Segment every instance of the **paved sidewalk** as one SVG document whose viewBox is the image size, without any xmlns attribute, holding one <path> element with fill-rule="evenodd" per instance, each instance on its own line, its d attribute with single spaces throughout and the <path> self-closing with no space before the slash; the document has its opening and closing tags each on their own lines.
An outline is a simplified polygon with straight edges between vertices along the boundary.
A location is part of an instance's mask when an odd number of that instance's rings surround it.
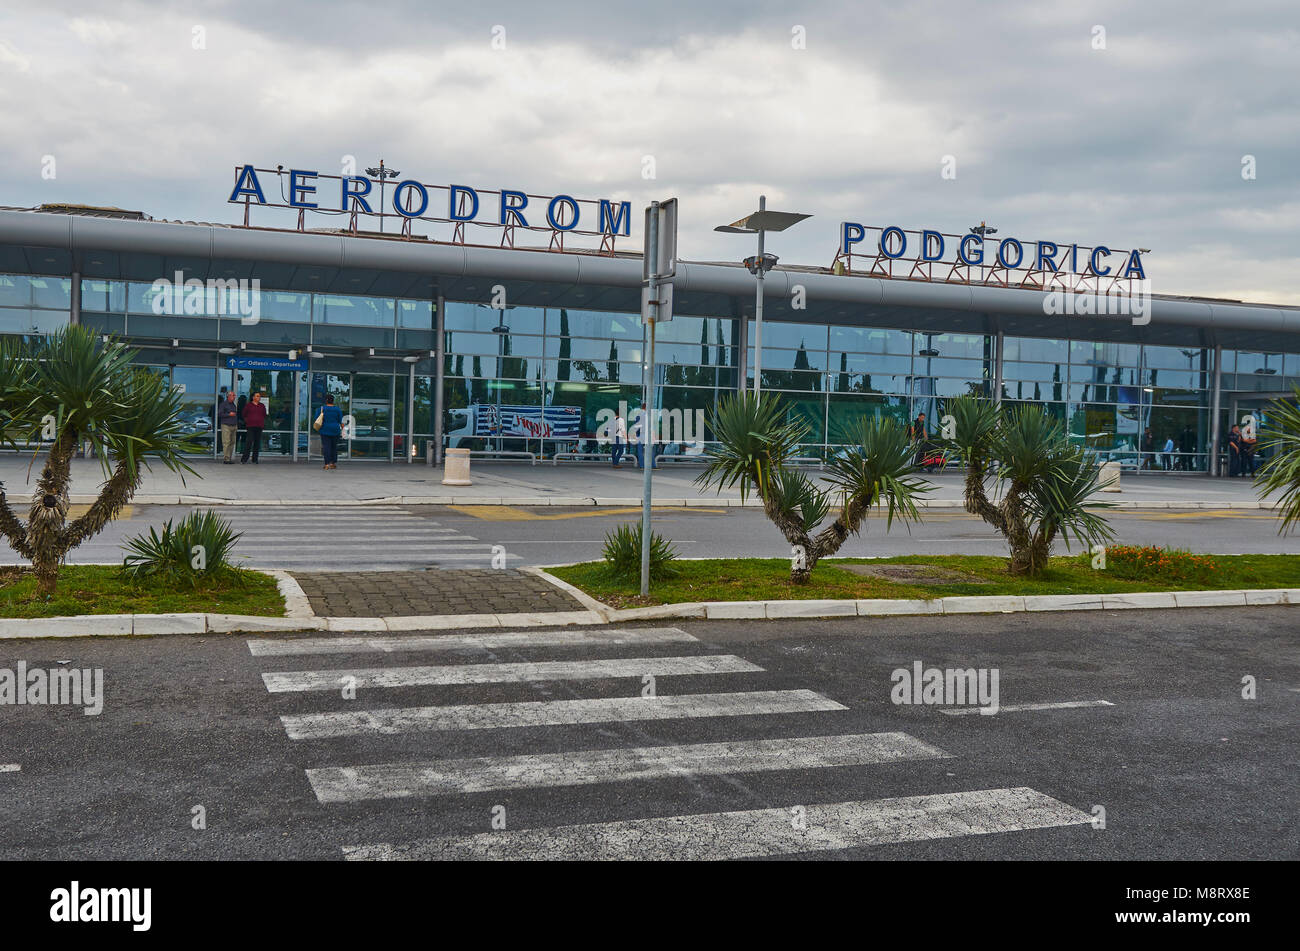
<svg viewBox="0 0 1300 951">
<path fill-rule="evenodd" d="M 442 486 L 442 470 L 419 463 L 343 462 L 338 470 L 324 471 L 314 465 L 265 458 L 260 466 L 225 466 L 207 459 L 192 463 L 200 476 L 184 480 L 159 466 L 146 473 L 135 502 L 141 504 L 286 503 L 317 504 L 389 501 L 410 504 L 546 505 L 637 504 L 642 498 L 642 472 L 629 465 L 617 471 L 604 464 L 571 463 L 549 464 L 473 462 L 473 485 L 464 487 Z M 1127 506 L 1178 507 L 1258 507 L 1258 495 L 1248 479 L 1211 478 L 1200 474 L 1125 473 L 1121 492 L 1102 495 L 1104 499 Z M 703 490 L 692 482 L 702 469 L 698 466 L 680 465 L 655 469 L 653 493 L 657 504 L 739 505 L 739 492 Z M 38 473 L 34 466 L 29 478 L 30 455 L 0 452 L 0 481 L 13 501 L 25 501 Z M 91 502 L 103 479 L 101 468 L 91 460 L 75 460 L 73 471 L 73 502 Z M 962 496 L 960 471 L 931 475 L 936 490 L 926 496 L 926 505 L 958 507 Z"/>
<path fill-rule="evenodd" d="M 315 615 L 327 617 L 407 617 L 455 615 L 543 613 L 585 611 L 585 606 L 565 592 L 537 576 L 507 569 L 493 570 L 462 569 L 451 572 L 432 569 L 427 571 L 350 572 L 290 572 L 308 598 Z"/>
</svg>

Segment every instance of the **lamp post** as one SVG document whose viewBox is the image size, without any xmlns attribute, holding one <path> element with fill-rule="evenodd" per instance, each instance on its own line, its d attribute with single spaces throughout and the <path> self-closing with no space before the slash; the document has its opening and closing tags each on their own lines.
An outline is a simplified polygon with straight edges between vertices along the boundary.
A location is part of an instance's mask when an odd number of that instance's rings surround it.
<svg viewBox="0 0 1300 951">
<path fill-rule="evenodd" d="M 376 177 L 380 180 L 381 188 L 380 233 L 383 234 L 384 220 L 384 193 L 386 180 L 390 178 L 395 178 L 400 175 L 400 171 L 385 167 L 384 161 L 382 158 L 378 166 L 365 169 L 366 173 L 372 177 Z"/>
<path fill-rule="evenodd" d="M 770 231 L 780 232 L 811 216 L 807 214 L 770 211 L 766 210 L 766 196 L 760 196 L 758 210 L 732 224 L 715 227 L 715 231 L 726 233 L 756 234 L 758 238 L 757 255 L 745 259 L 744 263 L 756 280 L 755 325 L 755 382 L 754 391 L 756 395 L 761 394 L 762 341 L 762 324 L 765 274 L 777 263 L 778 257 L 765 252 L 765 234 Z M 745 379 L 743 373 L 740 380 L 741 392 L 745 390 Z"/>
</svg>

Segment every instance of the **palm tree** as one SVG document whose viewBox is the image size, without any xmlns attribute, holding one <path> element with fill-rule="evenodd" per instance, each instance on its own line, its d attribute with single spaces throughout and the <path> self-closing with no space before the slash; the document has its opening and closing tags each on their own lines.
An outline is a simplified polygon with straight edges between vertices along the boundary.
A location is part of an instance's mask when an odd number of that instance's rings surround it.
<svg viewBox="0 0 1300 951">
<path fill-rule="evenodd" d="M 931 487 L 905 476 L 911 469 L 913 451 L 904 430 L 891 419 L 865 415 L 843 441 L 853 444 L 830 464 L 827 479 L 833 487 L 824 490 L 804 473 L 786 466 L 808 434 L 807 423 L 788 420 L 779 398 L 749 392 L 720 400 L 709 421 L 716 442 L 705 449 L 710 462 L 695 482 L 718 489 L 739 487 L 743 501 L 753 491 L 763 503 L 765 513 L 795 549 L 790 576 L 791 583 L 805 584 L 818 561 L 837 552 L 850 535 L 856 535 L 872 507 L 886 506 L 888 527 L 897 519 L 907 522 L 920 520 L 915 501 Z M 833 522 L 821 527 L 833 511 L 838 511 Z"/>
<path fill-rule="evenodd" d="M 12 445 L 47 443 L 46 455 L 24 523 L 14 511 L 0 484 L 0 531 L 17 553 L 32 562 L 40 593 L 51 594 L 56 590 L 59 566 L 70 551 L 102 530 L 134 495 L 151 456 L 172 471 L 194 473 L 182 454 L 200 449 L 188 439 L 180 414 L 184 399 L 165 379 L 131 362 L 136 354 L 115 340 L 101 345 L 98 335 L 74 325 L 44 337 L 0 346 L 0 393 L 5 410 L 0 419 L 0 439 Z M 101 463 L 106 479 L 86 514 L 68 521 L 71 459 L 83 442 Z"/>
<path fill-rule="evenodd" d="M 1268 407 L 1266 416 L 1269 424 L 1260 448 L 1270 450 L 1270 456 L 1258 470 L 1261 478 L 1256 482 L 1262 498 L 1274 492 L 1280 493 L 1278 503 L 1281 519 L 1279 534 L 1287 532 L 1300 523 L 1300 388 L 1295 389 L 1295 401 L 1276 400 Z"/>
<path fill-rule="evenodd" d="M 1059 537 L 1069 546 L 1071 538 L 1087 546 L 1114 538 L 1114 532 L 1094 509 L 1109 507 L 1109 503 L 1089 501 L 1098 489 L 1098 472 L 1088 451 L 1072 445 L 1058 421 L 1039 405 L 1005 413 L 1000 404 L 965 395 L 948 402 L 946 409 L 952 418 L 943 443 L 960 454 L 966 468 L 963 505 L 1005 536 L 1010 549 L 1010 574 L 1036 576 L 1045 571 L 1053 542 Z M 993 462 L 997 464 L 997 479 L 1004 488 L 999 502 L 991 501 L 987 490 Z"/>
</svg>

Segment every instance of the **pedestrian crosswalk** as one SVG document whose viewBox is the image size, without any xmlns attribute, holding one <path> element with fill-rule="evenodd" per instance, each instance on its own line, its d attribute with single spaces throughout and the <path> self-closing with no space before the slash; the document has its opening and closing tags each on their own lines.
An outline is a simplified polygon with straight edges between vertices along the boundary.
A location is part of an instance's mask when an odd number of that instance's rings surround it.
<svg viewBox="0 0 1300 951">
<path fill-rule="evenodd" d="M 603 784 L 662 784 L 686 778 L 746 776 L 744 808 L 728 811 L 524 827 L 424 830 L 442 833 L 398 841 L 339 842 L 348 860 L 449 859 L 731 859 L 817 853 L 887 844 L 1083 825 L 1093 816 L 1030 788 L 1017 786 L 820 803 L 794 801 L 792 793 L 780 793 L 782 778 L 798 771 L 902 766 L 909 771 L 955 755 L 901 731 L 835 733 L 850 708 L 815 691 L 798 687 L 752 689 L 769 675 L 762 667 L 736 655 L 715 653 L 684 630 L 667 628 L 552 630 L 435 636 L 249 639 L 250 655 L 277 667 L 309 665 L 314 669 L 264 670 L 261 675 L 268 692 L 298 705 L 279 717 L 289 740 L 313 750 L 305 775 L 320 804 L 327 808 L 490 792 L 524 797 Z M 462 745 L 479 730 L 526 730 L 542 730 L 536 750 L 522 751 L 485 733 L 480 748 L 495 755 L 435 755 Z M 651 730 L 683 730 L 693 721 L 738 734 L 724 740 L 646 743 Z M 392 689 L 430 702 L 449 689 L 463 702 L 394 706 L 370 705 Z M 398 655 L 391 666 L 327 667 L 321 662 L 332 655 Z M 799 723 L 804 735 L 754 738 L 755 726 L 766 722 Z M 547 700 L 503 700 L 495 691 L 532 684 Z M 561 660 L 502 658 L 513 651 L 562 651 Z M 657 677 L 680 677 L 683 693 L 644 687 Z M 379 762 L 351 762 L 370 744 L 387 754 Z M 607 740 L 603 749 L 575 739 L 585 726 Z M 757 799 L 749 790 L 760 776 L 778 791 Z M 393 759 L 397 742 L 420 753 Z M 747 679 L 731 691 L 716 688 L 735 676 Z M 701 676 L 712 689 L 695 692 L 688 685 Z M 548 683 L 565 687 L 566 696 L 553 698 Z M 434 665 L 403 663 L 432 654 Z M 571 696 L 579 690 L 613 695 Z M 493 699 L 473 694 L 491 690 Z"/>
<path fill-rule="evenodd" d="M 437 566 L 447 568 L 488 568 L 492 565 L 493 545 L 395 505 L 352 505 L 306 506 L 280 505 L 272 506 L 222 506 L 218 513 L 243 535 L 236 546 L 236 555 L 253 567 L 272 567 L 287 570 L 319 570 L 322 565 L 322 550 L 355 552 L 355 560 L 339 566 L 354 570 L 400 570 Z M 513 556 L 501 553 L 509 565 Z"/>
<path fill-rule="evenodd" d="M 521 556 L 499 551 L 495 566 L 492 544 L 395 505 L 274 505 L 220 505 L 212 509 L 242 535 L 234 547 L 234 561 L 249 567 L 293 570 L 415 570 L 433 566 L 445 568 L 472 568 L 507 567 L 519 563 Z M 69 556 L 74 563 L 119 563 L 125 554 L 122 543 L 128 538 L 184 517 L 190 509 L 170 506 L 141 508 L 131 520 L 112 523 L 104 532 L 75 549 Z M 22 561 L 6 548 L 0 551 L 0 563 Z M 337 559 L 344 551 L 350 556 L 343 562 Z"/>
</svg>

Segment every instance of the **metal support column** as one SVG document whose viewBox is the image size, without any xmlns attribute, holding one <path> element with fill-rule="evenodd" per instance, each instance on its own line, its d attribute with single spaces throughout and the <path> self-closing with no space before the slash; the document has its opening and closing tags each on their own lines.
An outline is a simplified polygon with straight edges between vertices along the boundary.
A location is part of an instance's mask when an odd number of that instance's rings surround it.
<svg viewBox="0 0 1300 951">
<path fill-rule="evenodd" d="M 994 359 L 995 363 L 994 374 L 994 401 L 996 405 L 1001 405 L 1004 382 L 1004 356 L 1005 336 L 1003 330 L 998 330 L 995 340 L 995 348 Z"/>
<path fill-rule="evenodd" d="M 307 376 L 308 386 L 310 386 L 310 375 L 301 371 L 294 370 L 294 404 L 292 418 L 292 440 L 291 461 L 296 463 L 299 458 L 299 436 L 300 430 L 301 392 L 304 376 Z"/>
<path fill-rule="evenodd" d="M 80 324 L 82 296 L 81 281 L 81 276 L 79 272 L 74 270 L 71 277 L 70 324 L 75 326 Z"/>
<path fill-rule="evenodd" d="M 441 465 L 443 460 L 443 444 L 444 364 L 445 321 L 444 317 L 445 299 L 440 293 L 435 300 L 435 348 L 433 386 L 433 407 L 434 465 Z"/>
<path fill-rule="evenodd" d="M 1217 344 L 1214 349 L 1214 382 L 1212 394 L 1211 413 L 1211 434 L 1209 451 L 1210 455 L 1207 464 L 1207 473 L 1212 476 L 1220 476 L 1219 448 L 1221 437 L 1221 380 L 1222 346 Z"/>
<path fill-rule="evenodd" d="M 413 361 L 409 366 L 407 421 L 406 452 L 406 461 L 409 465 L 414 462 L 416 449 L 414 439 L 414 419 L 416 378 L 415 369 L 416 365 Z"/>
<path fill-rule="evenodd" d="M 741 313 L 736 314 L 737 336 L 737 367 L 738 371 L 737 392 L 743 395 L 747 389 L 748 359 L 748 319 Z"/>
</svg>

